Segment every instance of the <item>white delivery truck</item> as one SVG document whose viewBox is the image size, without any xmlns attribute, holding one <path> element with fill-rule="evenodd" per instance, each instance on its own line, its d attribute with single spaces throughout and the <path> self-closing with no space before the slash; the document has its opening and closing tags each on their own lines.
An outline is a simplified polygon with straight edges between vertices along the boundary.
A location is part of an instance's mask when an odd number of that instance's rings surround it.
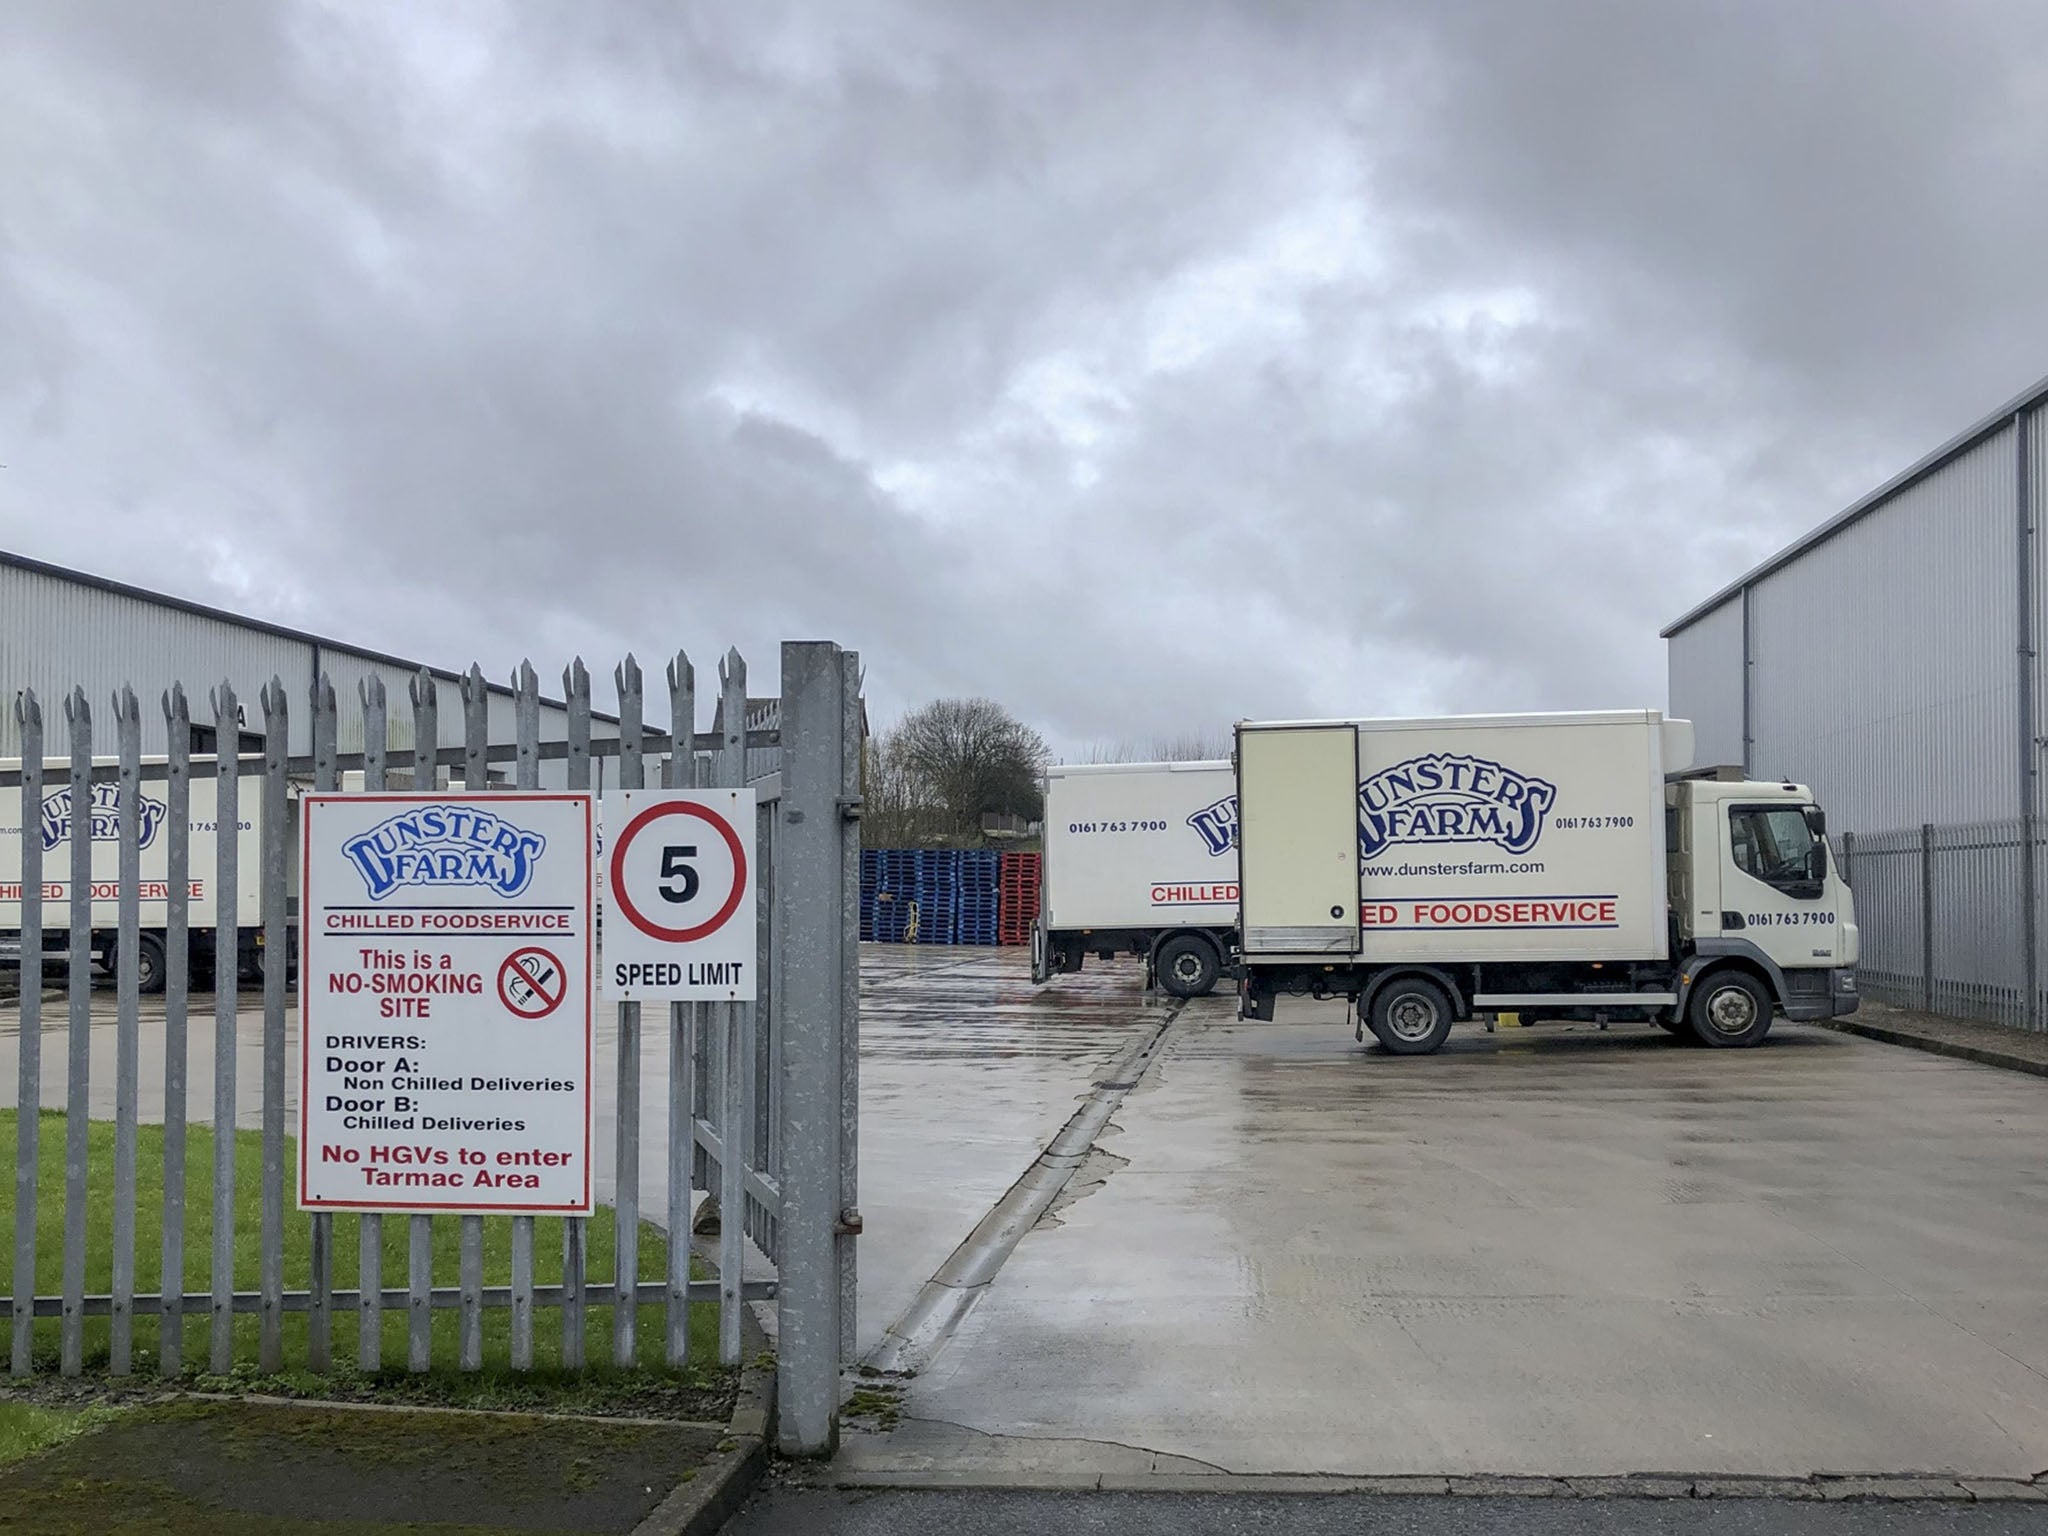
<svg viewBox="0 0 2048 1536">
<path fill-rule="evenodd" d="M 1206 994 L 1235 959 L 1237 908 L 1236 787 L 1229 761 L 1052 767 L 1045 780 L 1040 914 L 1031 936 L 1034 981 L 1081 969 L 1087 956 L 1139 955 L 1166 990 L 1182 997 Z"/>
<path fill-rule="evenodd" d="M 195 985 L 211 985 L 217 920 L 216 786 L 210 759 L 195 759 L 189 785 L 188 905 L 190 973 Z M 138 835 L 140 862 L 140 990 L 159 992 L 165 983 L 169 884 L 168 801 L 163 777 L 142 780 Z M 42 916 L 45 952 L 62 956 L 70 942 L 71 833 L 74 817 L 68 759 L 46 763 L 41 815 L 29 817 L 28 835 L 39 837 L 43 852 Z M 250 979 L 261 974 L 261 824 L 263 785 L 260 775 L 243 775 L 237 785 L 236 975 Z M 89 816 L 92 867 L 91 946 L 98 964 L 112 969 L 119 923 L 118 785 L 95 781 L 85 815 Z M 18 958 L 22 921 L 22 841 L 19 782 L 0 787 L 0 957 Z M 288 890 L 296 892 L 297 839 L 288 837 Z M 117 759 L 99 758 L 95 770 L 113 771 Z M 19 760 L 8 760 L 0 770 L 19 770 Z M 147 760 L 160 771 L 164 758 Z"/>
<path fill-rule="evenodd" d="M 1718 1047 L 1759 1044 L 1778 1012 L 1798 1021 L 1854 1012 L 1858 934 L 1851 895 L 1830 857 L 1822 810 L 1799 784 L 1746 781 L 1738 769 L 1690 771 L 1691 723 L 1638 712 L 1240 724 L 1237 735 L 1240 860 L 1241 1015 L 1270 1020 L 1277 996 L 1345 997 L 1389 1052 L 1415 1055 L 1440 1048 L 1454 1020 L 1500 1013 L 1655 1023 Z"/>
</svg>

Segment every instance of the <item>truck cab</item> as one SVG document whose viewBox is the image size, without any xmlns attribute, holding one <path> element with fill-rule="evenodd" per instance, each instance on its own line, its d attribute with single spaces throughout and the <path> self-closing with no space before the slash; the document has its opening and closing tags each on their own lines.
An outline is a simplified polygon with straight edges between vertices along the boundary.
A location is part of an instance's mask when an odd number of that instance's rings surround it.
<svg viewBox="0 0 2048 1536">
<path fill-rule="evenodd" d="M 1860 948 L 1852 898 L 1827 839 L 1825 815 L 1808 788 L 1792 782 L 1747 780 L 1738 769 L 1723 767 L 1678 774 L 1666 786 L 1669 899 L 1677 954 L 1684 957 L 1682 985 L 1713 962 L 1732 957 L 1747 961 L 1768 978 L 1788 1020 L 1811 1020 L 1853 1011 L 1858 1001 L 1854 971 Z M 1725 1012 L 1743 1009 L 1739 999 L 1716 999 Z"/>
</svg>

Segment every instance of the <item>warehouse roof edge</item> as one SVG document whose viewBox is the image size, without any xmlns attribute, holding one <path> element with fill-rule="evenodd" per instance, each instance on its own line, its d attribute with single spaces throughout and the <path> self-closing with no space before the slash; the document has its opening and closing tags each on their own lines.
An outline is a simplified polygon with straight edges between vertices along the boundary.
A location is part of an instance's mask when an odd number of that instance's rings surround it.
<svg viewBox="0 0 2048 1536">
<path fill-rule="evenodd" d="M 2017 415 L 2030 411 L 2048 401 L 2048 377 L 2043 378 L 1897 475 L 1693 607 L 1660 632 L 1660 638 L 1669 639 L 1698 622 L 1762 578 L 1787 565 L 1872 512 L 1898 494 L 2002 429 Z"/>
</svg>

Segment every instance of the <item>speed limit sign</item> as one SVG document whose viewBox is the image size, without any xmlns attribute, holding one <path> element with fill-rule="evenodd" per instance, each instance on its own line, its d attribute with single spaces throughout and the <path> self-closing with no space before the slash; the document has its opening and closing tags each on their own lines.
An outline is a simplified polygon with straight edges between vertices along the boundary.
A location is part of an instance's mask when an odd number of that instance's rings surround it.
<svg viewBox="0 0 2048 1536">
<path fill-rule="evenodd" d="M 753 848 L 757 805 L 753 789 L 612 791 L 603 799 L 604 871 L 601 929 L 602 995 L 616 1001 L 742 1001 L 756 998 L 757 939 Z"/>
</svg>

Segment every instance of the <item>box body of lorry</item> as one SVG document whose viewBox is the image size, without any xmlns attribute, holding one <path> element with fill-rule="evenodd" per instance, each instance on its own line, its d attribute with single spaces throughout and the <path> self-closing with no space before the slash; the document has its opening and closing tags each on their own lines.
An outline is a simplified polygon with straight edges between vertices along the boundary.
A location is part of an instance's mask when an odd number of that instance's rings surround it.
<svg viewBox="0 0 2048 1536">
<path fill-rule="evenodd" d="M 1371 961 L 1402 959 L 1584 960 L 1661 958 L 1667 953 L 1664 774 L 1690 760 L 1690 727 L 1646 711 L 1634 713 L 1246 725 L 1239 749 L 1263 792 L 1249 792 L 1244 807 L 1244 953 L 1251 955 L 1338 953 Z M 1337 810 L 1332 784 L 1350 785 L 1345 811 Z"/>
<path fill-rule="evenodd" d="M 218 789 L 209 760 L 200 760 L 189 777 L 187 913 L 195 976 L 210 966 L 215 930 L 223 923 L 236 934 L 237 969 L 247 977 L 260 965 L 263 783 L 259 774 L 239 777 L 234 838 L 237 871 L 234 911 L 224 915 L 218 910 Z M 72 830 L 75 819 L 68 761 L 46 762 L 41 808 L 31 813 L 24 830 L 19 785 L 0 785 L 0 955 L 13 956 L 18 952 L 23 912 L 23 835 L 37 837 L 42 850 L 41 917 L 45 952 L 68 948 L 71 919 Z M 143 938 L 142 991 L 159 990 L 163 981 L 164 937 L 170 905 L 168 789 L 159 757 L 145 764 L 137 821 L 139 858 L 138 925 Z M 91 852 L 93 949 L 106 957 L 120 922 L 119 787 L 107 777 L 116 767 L 114 759 L 98 759 L 82 815 L 88 824 Z M 287 882 L 296 877 L 296 841 L 287 836 Z"/>
<path fill-rule="evenodd" d="M 1058 971 L 1078 969 L 1086 955 L 1138 954 L 1154 962 L 1168 943 L 1175 946 L 1170 960 L 1188 954 L 1189 964 L 1161 972 L 1172 991 L 1195 985 L 1205 992 L 1231 960 L 1237 916 L 1236 782 L 1229 761 L 1053 767 L 1045 780 L 1043 881 L 1038 926 L 1033 937 L 1034 970 L 1040 980 Z"/>
<path fill-rule="evenodd" d="M 70 923 L 72 796 L 67 764 L 54 764 L 46 770 L 43 805 L 29 832 L 41 840 L 43 851 L 43 923 L 46 930 L 68 930 Z M 204 768 L 189 783 L 189 922 L 194 928 L 216 926 L 217 837 L 216 784 Z M 141 876 L 139 907 L 143 929 L 164 926 L 169 895 L 167 801 L 164 781 L 142 782 L 138 834 Z M 92 923 L 95 929 L 119 924 L 118 787 L 111 783 L 94 783 L 89 808 L 93 888 Z M 238 870 L 235 927 L 260 923 L 260 827 L 262 795 L 261 777 L 244 776 L 239 782 L 237 813 Z M 22 923 L 20 789 L 0 786 L 0 930 L 18 931 Z"/>
</svg>

